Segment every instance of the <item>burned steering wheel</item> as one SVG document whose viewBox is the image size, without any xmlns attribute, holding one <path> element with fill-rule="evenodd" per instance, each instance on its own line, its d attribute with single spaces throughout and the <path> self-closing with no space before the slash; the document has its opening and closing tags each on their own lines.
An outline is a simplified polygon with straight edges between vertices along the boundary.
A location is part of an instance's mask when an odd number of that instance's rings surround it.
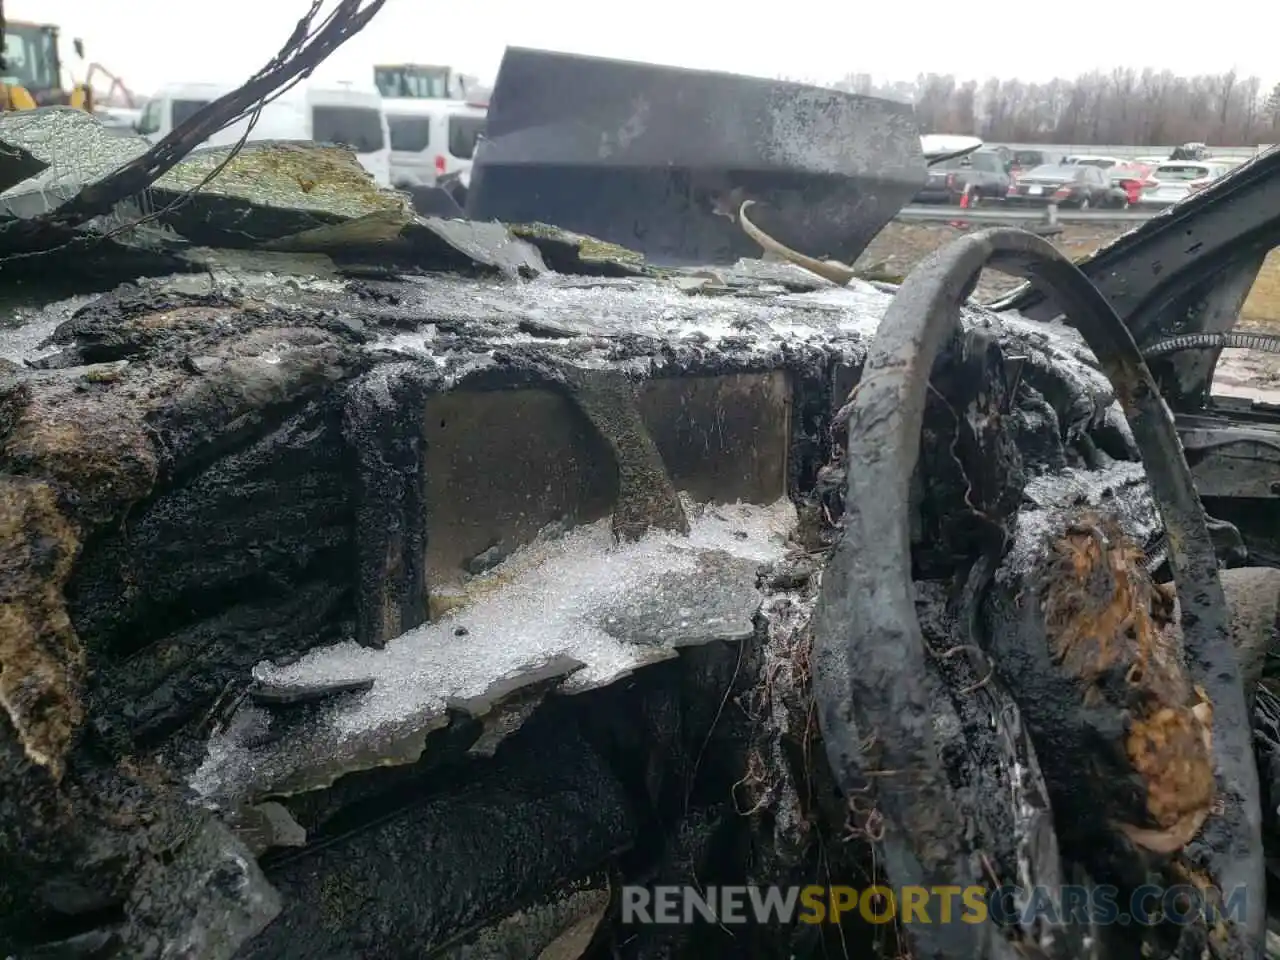
<svg viewBox="0 0 1280 960">
<path fill-rule="evenodd" d="M 942 347 L 960 330 L 959 308 L 984 267 L 1029 279 L 1057 301 L 1099 360 L 1127 417 L 1168 537 L 1169 560 L 1177 585 L 1188 674 L 1210 699 L 1219 733 L 1213 744 L 1220 811 L 1207 869 L 1220 889 L 1264 890 L 1258 778 L 1249 735 L 1249 718 L 1238 664 L 1227 635 L 1228 613 L 1205 518 L 1171 415 L 1130 333 L 1108 302 L 1078 268 L 1042 238 L 1018 230 L 996 229 L 964 236 L 934 254 L 907 277 L 882 320 L 850 404 L 844 530 L 824 579 L 815 618 L 814 685 L 825 749 L 838 784 L 846 796 L 865 789 L 863 755 L 867 739 L 874 737 L 879 762 L 910 775 L 876 778 L 875 795 L 887 823 L 883 845 L 886 869 L 893 886 L 973 883 L 972 851 L 964 851 L 965 823 L 953 802 L 932 722 L 924 640 L 914 604 L 907 482 L 916 466 L 930 375 Z M 926 955 L 964 959 L 988 954 L 989 934 L 958 926 L 918 928 L 917 938 Z M 1263 911 L 1256 908 L 1228 937 L 1231 955 L 1258 956 L 1264 933 Z"/>
</svg>

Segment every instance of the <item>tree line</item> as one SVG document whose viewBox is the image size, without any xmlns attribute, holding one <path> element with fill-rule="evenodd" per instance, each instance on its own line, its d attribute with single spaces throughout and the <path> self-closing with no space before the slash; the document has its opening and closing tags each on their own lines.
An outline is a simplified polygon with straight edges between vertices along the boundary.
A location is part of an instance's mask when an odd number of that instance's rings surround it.
<svg viewBox="0 0 1280 960">
<path fill-rule="evenodd" d="M 1181 77 L 1167 70 L 1118 68 L 1108 73 L 1097 71 L 1066 79 L 1037 83 L 1015 80 L 962 81 L 951 75 L 921 74 L 916 81 L 875 86 L 868 75 L 849 75 L 837 88 L 913 102 L 922 131 L 979 136 L 989 141 L 1019 143 L 1167 145 L 1189 142 L 1247 146 L 1280 141 L 1280 82 L 1268 90 L 1258 77 L 1240 77 L 1234 72 Z"/>
</svg>

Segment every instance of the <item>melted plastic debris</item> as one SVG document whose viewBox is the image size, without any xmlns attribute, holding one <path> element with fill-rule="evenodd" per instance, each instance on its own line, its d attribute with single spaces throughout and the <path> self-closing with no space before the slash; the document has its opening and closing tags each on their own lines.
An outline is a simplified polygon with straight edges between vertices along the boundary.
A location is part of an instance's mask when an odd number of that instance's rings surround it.
<svg viewBox="0 0 1280 960">
<path fill-rule="evenodd" d="M 1131 426 L 1118 401 L 1116 401 L 1104 412 L 1103 423 L 1122 437 L 1123 441 L 1130 450 L 1137 451 L 1137 444 L 1132 432 Z"/>
<path fill-rule="evenodd" d="M 1001 568 L 1000 579 L 1006 571 L 1021 573 L 1044 555 L 1046 541 L 1061 534 L 1060 526 L 1066 510 L 1082 513 L 1090 509 L 1116 518 L 1127 535 L 1140 544 L 1153 542 L 1163 528 L 1158 509 L 1149 489 L 1142 463 L 1118 461 L 1102 470 L 1093 471 L 1070 468 L 1030 480 L 1022 492 L 1027 503 L 1018 513 L 1016 538 Z"/>
<path fill-rule="evenodd" d="M 666 280 L 643 277 L 601 279 L 546 274 L 531 282 L 492 281 L 449 275 L 405 277 L 386 283 L 392 296 L 385 302 L 356 296 L 347 282 L 328 275 L 312 257 L 265 255 L 257 272 L 239 258 L 224 259 L 215 270 L 241 294 L 297 317 L 299 324 L 320 313 L 349 319 L 386 332 L 368 347 L 404 355 L 420 370 L 434 366 L 442 390 L 496 362 L 497 353 L 507 347 L 552 344 L 582 367 L 606 366 L 647 376 L 669 361 L 657 344 L 689 344 L 697 349 L 730 350 L 740 359 L 748 353 L 776 364 L 783 352 L 801 346 L 826 352 L 831 359 L 861 365 L 866 345 L 880 325 L 894 294 L 857 279 L 844 287 L 827 286 L 805 293 L 763 293 L 758 287 L 715 297 L 691 296 Z M 1127 439 L 1131 434 L 1114 400 L 1114 393 L 1077 331 L 1061 324 L 1041 323 L 967 304 L 960 310 L 963 328 L 986 328 L 1005 341 L 1010 352 L 1027 353 L 1070 375 L 1080 396 L 1092 398 L 1091 422 L 1104 419 Z M 79 297 L 13 318 L 29 322 L 6 332 L 0 357 L 20 363 L 59 351 L 58 345 L 42 346 L 51 332 L 85 301 Z M 208 275 L 142 280 L 145 289 L 209 291 Z M 621 339 L 635 346 L 636 338 L 653 340 L 650 350 L 635 349 L 629 358 L 619 358 L 615 348 Z"/>
<path fill-rule="evenodd" d="M 732 267 L 718 272 L 728 279 L 759 283 L 762 282 L 794 289 L 798 288 L 812 290 L 831 288 L 831 282 L 795 264 L 785 261 L 741 258 Z"/>
<path fill-rule="evenodd" d="M 197 792 L 218 801 L 275 791 L 290 792 L 324 786 L 343 773 L 389 763 L 413 762 L 420 754 L 426 732 L 443 724 L 446 708 L 465 700 L 467 712 L 484 713 L 495 686 L 510 692 L 519 687 L 521 678 L 558 659 L 570 658 L 583 665 L 563 686 L 571 692 L 606 684 L 640 666 L 673 656 L 675 647 L 717 639 L 734 640 L 750 636 L 761 597 L 755 586 L 758 566 L 781 559 L 796 518 L 793 505 L 785 499 L 767 507 L 741 504 L 692 508 L 689 536 L 655 531 L 635 543 L 615 544 L 608 519 L 578 528 L 559 538 L 534 541 L 467 586 L 471 604 L 392 640 L 384 650 L 365 649 L 350 641 L 317 650 L 286 667 L 258 664 L 254 679 L 276 686 L 321 686 L 372 678 L 373 690 L 324 703 L 286 733 L 269 728 L 286 720 L 257 707 L 244 708 L 227 730 L 211 739 L 208 756 L 192 780 Z"/>
<path fill-rule="evenodd" d="M 1054 361 L 1057 367 L 1088 386 L 1089 392 L 1095 395 L 1113 396 L 1114 392 L 1109 380 L 1099 367 L 1096 360 L 1079 332 L 1074 328 L 1061 323 L 1031 321 L 1015 314 L 999 314 L 1003 330 L 1026 342 L 1033 344 Z"/>
</svg>

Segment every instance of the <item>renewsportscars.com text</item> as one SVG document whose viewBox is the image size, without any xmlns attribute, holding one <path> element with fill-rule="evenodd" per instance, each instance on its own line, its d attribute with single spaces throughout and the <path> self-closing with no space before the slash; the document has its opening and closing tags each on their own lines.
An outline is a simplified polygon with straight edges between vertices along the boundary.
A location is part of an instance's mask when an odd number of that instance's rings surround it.
<svg viewBox="0 0 1280 960">
<path fill-rule="evenodd" d="M 1220 918 L 1243 919 L 1247 908 L 1244 887 L 1230 891 L 1202 890 L 1189 885 L 1140 887 L 1127 897 L 1113 886 L 1044 888 L 939 886 L 902 888 L 835 886 L 776 887 L 743 885 L 699 888 L 679 886 L 624 886 L 621 892 L 621 919 L 628 924 L 692 924 L 697 923 L 778 925 L 836 923 L 858 917 L 869 923 L 936 924 L 967 923 L 1027 924 L 1036 919 L 1045 924 L 1150 925 L 1162 922 L 1189 923 L 1204 919 L 1211 924 Z"/>
</svg>

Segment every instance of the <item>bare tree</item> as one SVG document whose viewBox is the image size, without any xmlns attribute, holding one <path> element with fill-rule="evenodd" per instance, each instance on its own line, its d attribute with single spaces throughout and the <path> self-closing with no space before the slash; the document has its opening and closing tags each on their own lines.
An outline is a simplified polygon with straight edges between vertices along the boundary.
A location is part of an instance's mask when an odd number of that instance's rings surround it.
<svg viewBox="0 0 1280 960">
<path fill-rule="evenodd" d="M 952 75 L 921 74 L 909 92 L 922 128 L 931 132 L 979 135 L 987 139 L 1007 142 L 1148 145 L 1199 141 L 1228 145 L 1251 145 L 1275 140 L 1280 132 L 1280 84 L 1265 93 L 1258 77 L 1241 78 L 1234 70 L 1223 74 L 1179 77 L 1168 71 L 1117 69 L 1108 74 L 1096 72 L 1035 84 L 1017 80 L 989 80 L 980 87 L 974 82 L 960 82 Z M 868 78 L 857 76 L 859 91 L 889 96 L 887 89 L 869 85 Z M 904 98 L 900 84 L 894 98 Z"/>
<path fill-rule="evenodd" d="M 1272 135 L 1280 130 L 1280 83 L 1277 83 L 1268 94 L 1263 109 L 1263 119 Z"/>
</svg>

